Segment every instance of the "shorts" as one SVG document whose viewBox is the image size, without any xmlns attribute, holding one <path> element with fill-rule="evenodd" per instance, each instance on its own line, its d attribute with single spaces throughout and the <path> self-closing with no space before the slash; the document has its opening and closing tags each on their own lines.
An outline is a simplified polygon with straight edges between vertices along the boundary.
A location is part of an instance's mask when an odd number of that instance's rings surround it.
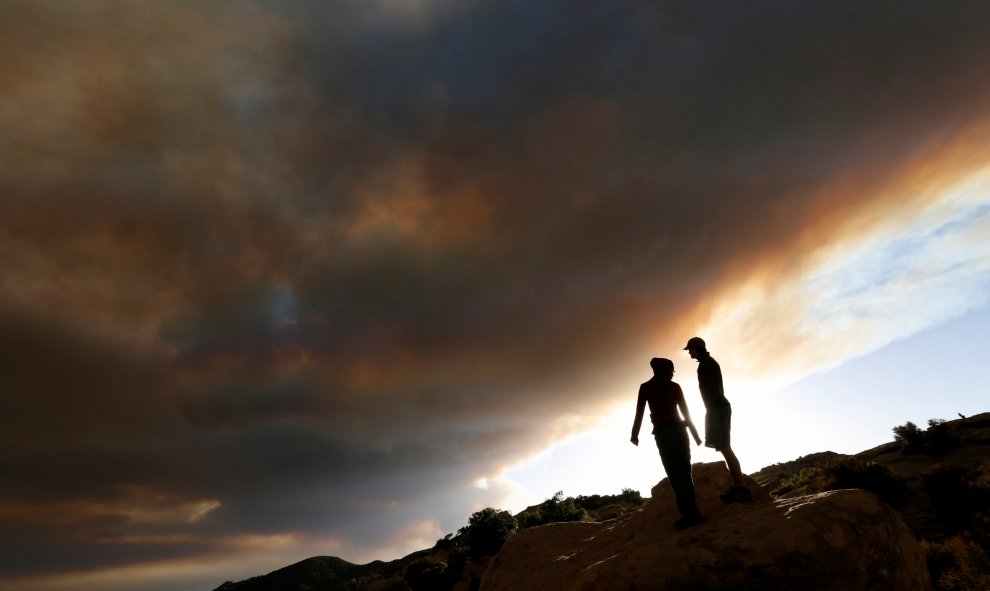
<svg viewBox="0 0 990 591">
<path fill-rule="evenodd" d="M 705 446 L 720 451 L 730 447 L 731 415 L 731 405 L 716 407 L 708 409 L 705 418 Z"/>
</svg>

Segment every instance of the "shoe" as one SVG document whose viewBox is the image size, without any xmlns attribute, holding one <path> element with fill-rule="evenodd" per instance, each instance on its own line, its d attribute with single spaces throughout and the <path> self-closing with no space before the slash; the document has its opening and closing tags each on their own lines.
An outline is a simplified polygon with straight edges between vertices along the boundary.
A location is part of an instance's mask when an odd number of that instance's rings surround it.
<svg viewBox="0 0 990 591">
<path fill-rule="evenodd" d="M 673 523 L 675 530 L 680 531 L 704 522 L 703 516 L 699 515 L 682 517 Z"/>
<path fill-rule="evenodd" d="M 752 495 L 747 488 L 740 486 L 735 486 L 726 493 L 719 496 L 726 504 L 736 503 L 748 503 L 753 501 Z"/>
</svg>

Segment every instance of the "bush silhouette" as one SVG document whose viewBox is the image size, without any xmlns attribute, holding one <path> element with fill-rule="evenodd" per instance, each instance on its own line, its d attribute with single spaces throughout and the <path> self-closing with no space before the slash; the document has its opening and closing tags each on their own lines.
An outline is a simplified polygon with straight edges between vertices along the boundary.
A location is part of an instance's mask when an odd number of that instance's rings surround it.
<svg viewBox="0 0 990 591">
<path fill-rule="evenodd" d="M 549 523 L 580 521 L 594 521 L 583 507 L 577 505 L 573 497 L 563 498 L 563 491 L 557 491 L 554 496 L 542 503 L 538 509 L 523 516 L 521 526 L 525 528 L 537 526 Z"/>
<path fill-rule="evenodd" d="M 909 421 L 903 425 L 893 428 L 895 441 L 902 445 L 902 453 L 907 454 L 919 453 L 925 451 L 935 456 L 944 455 L 959 445 L 952 433 L 948 422 L 943 419 L 928 419 L 928 429 L 922 431 L 917 425 Z"/>
<path fill-rule="evenodd" d="M 892 507 L 898 507 L 903 504 L 909 494 L 906 484 L 889 469 L 879 464 L 862 460 L 851 456 L 839 456 L 815 466 L 802 468 L 800 472 L 780 481 L 780 485 L 770 493 L 771 497 L 777 498 L 790 492 L 804 487 L 809 494 L 832 490 L 847 489 L 864 489 L 876 494 Z"/>
<path fill-rule="evenodd" d="M 439 591 L 449 589 L 459 576 L 458 572 L 455 579 L 449 571 L 446 563 L 429 557 L 425 557 L 412 562 L 406 569 L 404 578 L 408 586 L 414 591 Z"/>
<path fill-rule="evenodd" d="M 437 540 L 433 549 L 442 550 L 450 548 L 455 545 L 454 534 L 450 533 L 445 535 L 444 537 Z"/>
<path fill-rule="evenodd" d="M 943 419 L 930 419 L 928 422 L 928 429 L 926 430 L 925 437 L 930 453 L 937 456 L 944 455 L 959 445 L 950 432 L 948 423 Z"/>
<path fill-rule="evenodd" d="M 639 491 L 629 488 L 623 488 L 619 495 L 580 495 L 574 498 L 574 503 L 579 507 L 588 511 L 593 511 L 605 507 L 620 505 L 642 506 L 645 502 Z"/>
<path fill-rule="evenodd" d="M 894 508 L 903 504 L 909 494 L 909 490 L 902 480 L 897 477 L 889 468 L 873 462 L 869 462 L 853 457 L 842 457 L 832 459 L 823 465 L 821 469 L 824 479 L 821 485 L 822 490 L 831 490 L 857 488 L 872 491 Z"/>
<path fill-rule="evenodd" d="M 641 493 L 637 490 L 629 488 L 623 488 L 619 497 L 621 501 L 635 505 L 643 505 L 645 501 L 642 497 Z"/>
<path fill-rule="evenodd" d="M 983 591 L 990 588 L 990 557 L 984 547 L 976 541 L 962 536 L 956 536 L 942 540 L 936 541 L 922 540 L 921 544 L 932 581 L 937 584 L 937 588 L 942 591 Z"/>
<path fill-rule="evenodd" d="M 920 452 L 924 446 L 924 433 L 912 422 L 908 421 L 903 425 L 894 427 L 893 430 L 895 441 L 901 444 L 903 453 L 908 454 Z"/>
<path fill-rule="evenodd" d="M 460 533 L 467 533 L 469 540 L 469 553 L 472 558 L 478 558 L 495 555 L 501 547 L 518 529 L 518 524 L 516 520 L 509 512 L 488 507 L 473 514 L 469 519 L 469 524 Z"/>
</svg>

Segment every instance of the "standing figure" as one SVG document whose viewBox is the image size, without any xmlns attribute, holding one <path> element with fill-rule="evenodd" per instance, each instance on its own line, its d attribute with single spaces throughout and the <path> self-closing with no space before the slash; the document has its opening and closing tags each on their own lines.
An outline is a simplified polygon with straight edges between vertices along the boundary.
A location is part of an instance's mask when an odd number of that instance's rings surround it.
<svg viewBox="0 0 990 591">
<path fill-rule="evenodd" d="M 638 446 L 645 405 L 649 404 L 651 420 L 654 426 L 653 433 L 668 480 L 674 492 L 681 518 L 674 522 L 675 529 L 680 530 L 701 523 L 703 519 L 697 507 L 691 469 L 689 442 L 685 426 L 690 430 L 697 444 L 701 446 L 701 440 L 690 417 L 683 393 L 679 385 L 672 381 L 674 370 L 673 362 L 668 359 L 654 358 L 649 362 L 655 374 L 651 379 L 640 386 L 634 423 L 632 430 L 631 442 Z"/>
<path fill-rule="evenodd" d="M 698 372 L 699 389 L 706 409 L 705 426 L 705 445 L 722 453 L 733 480 L 733 487 L 725 494 L 721 495 L 722 500 L 728 503 L 739 502 L 749 502 L 753 500 L 744 480 L 739 461 L 730 445 L 731 417 L 731 405 L 725 396 L 722 376 L 719 364 L 715 361 L 707 350 L 705 341 L 699 337 L 694 337 L 689 340 L 685 349 L 698 363 Z"/>
</svg>

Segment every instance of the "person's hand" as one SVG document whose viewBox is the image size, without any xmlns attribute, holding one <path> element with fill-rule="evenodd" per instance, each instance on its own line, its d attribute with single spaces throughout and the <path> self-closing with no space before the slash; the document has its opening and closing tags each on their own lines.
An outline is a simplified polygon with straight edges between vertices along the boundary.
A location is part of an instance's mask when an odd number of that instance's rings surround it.
<svg viewBox="0 0 990 591">
<path fill-rule="evenodd" d="M 688 423 L 688 427 L 691 434 L 695 441 L 698 446 L 702 446 L 702 441 L 699 435 L 697 430 L 692 423 Z"/>
<path fill-rule="evenodd" d="M 638 446 L 639 444 L 639 440 L 637 436 L 632 436 L 630 440 L 634 445 Z"/>
</svg>

